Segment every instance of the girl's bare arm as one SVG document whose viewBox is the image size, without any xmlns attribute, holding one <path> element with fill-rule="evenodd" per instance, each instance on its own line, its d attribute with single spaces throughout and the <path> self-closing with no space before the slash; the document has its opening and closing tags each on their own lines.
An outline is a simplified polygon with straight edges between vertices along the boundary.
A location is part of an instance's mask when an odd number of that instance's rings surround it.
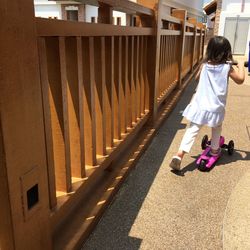
<svg viewBox="0 0 250 250">
<path fill-rule="evenodd" d="M 243 62 L 239 62 L 237 66 L 235 67 L 231 67 L 230 71 L 229 72 L 229 76 L 232 80 L 238 84 L 242 84 L 244 82 L 245 78 L 244 64 Z"/>
</svg>

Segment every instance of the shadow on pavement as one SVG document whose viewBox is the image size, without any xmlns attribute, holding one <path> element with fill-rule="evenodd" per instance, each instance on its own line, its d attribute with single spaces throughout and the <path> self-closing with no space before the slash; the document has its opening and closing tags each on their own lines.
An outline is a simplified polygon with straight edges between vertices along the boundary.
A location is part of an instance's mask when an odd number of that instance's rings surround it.
<svg viewBox="0 0 250 250">
<path fill-rule="evenodd" d="M 190 101 L 194 93 L 196 86 L 196 82 L 192 81 L 183 93 L 181 98 L 175 108 L 159 130 L 148 148 L 138 163 L 135 169 L 131 173 L 116 196 L 111 206 L 107 210 L 94 231 L 86 242 L 82 249 L 82 250 L 99 249 L 105 250 L 112 249 L 124 249 L 135 250 L 140 249 L 142 239 L 129 236 L 130 232 L 145 199 L 165 157 L 167 152 L 175 137 L 178 130 L 185 129 L 186 125 L 181 123 L 182 117 L 180 110 L 183 110 Z"/>
</svg>

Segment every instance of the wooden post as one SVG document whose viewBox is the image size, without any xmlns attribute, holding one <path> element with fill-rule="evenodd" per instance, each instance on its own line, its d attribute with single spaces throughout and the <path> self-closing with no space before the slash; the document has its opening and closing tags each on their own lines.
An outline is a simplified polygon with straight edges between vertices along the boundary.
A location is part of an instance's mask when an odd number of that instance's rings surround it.
<svg viewBox="0 0 250 250">
<path fill-rule="evenodd" d="M 150 84 L 150 109 L 152 113 L 152 121 L 154 122 L 156 118 L 158 110 L 158 105 L 157 101 L 159 89 L 159 69 L 160 53 L 161 33 L 162 24 L 162 20 L 161 18 L 162 14 L 161 9 L 162 11 L 162 0 L 159 0 L 158 7 L 157 19 L 156 28 L 156 37 L 150 40 L 149 46 L 148 61 L 148 68 L 149 74 L 148 76 Z M 153 81 L 152 83 L 152 79 L 153 77 Z M 151 65 L 154 64 L 154 66 Z"/>
<path fill-rule="evenodd" d="M 111 24 L 113 23 L 113 17 L 112 10 L 113 10 L 111 6 L 103 3 L 101 3 L 99 4 L 98 13 L 98 23 L 102 23 Z"/>
<path fill-rule="evenodd" d="M 19 0 L 7 1 L 9 0 L 2 0 L 0 8 L 1 23 L 0 34 L 1 38 L 0 43 L 1 49 L 0 66 L 1 64 L 0 79 L 0 93 L 1 97 L 0 108 L 0 191 L 1 204 L 0 209 L 0 246 L 1 250 L 19 249 L 52 249 L 52 242 L 50 234 L 49 215 L 50 215 L 49 206 L 48 181 L 44 127 L 38 53 L 33 0 L 24 1 L 21 5 Z"/>
<path fill-rule="evenodd" d="M 176 9 L 172 11 L 172 16 L 173 16 L 182 20 L 181 29 L 180 49 L 179 64 L 178 81 L 178 87 L 181 88 L 182 82 L 182 74 L 183 62 L 184 52 L 185 40 L 186 22 L 187 12 L 186 10 L 182 10 Z"/>
<path fill-rule="evenodd" d="M 192 59 L 191 64 L 191 72 L 193 72 L 194 66 L 195 52 L 196 46 L 196 42 L 197 28 L 196 24 L 197 26 L 197 19 L 195 18 L 190 18 L 189 17 L 188 22 L 194 25 L 194 32 L 193 47 Z"/>
</svg>

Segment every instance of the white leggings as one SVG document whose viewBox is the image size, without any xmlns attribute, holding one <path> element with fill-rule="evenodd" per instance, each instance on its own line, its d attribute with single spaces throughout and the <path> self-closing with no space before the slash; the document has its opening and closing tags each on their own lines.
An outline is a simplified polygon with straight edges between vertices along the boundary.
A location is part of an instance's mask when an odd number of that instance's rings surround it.
<svg viewBox="0 0 250 250">
<path fill-rule="evenodd" d="M 202 125 L 199 125 L 191 122 L 185 133 L 183 138 L 181 142 L 179 150 L 189 153 L 193 144 L 198 133 L 202 127 Z M 217 150 L 219 147 L 219 142 L 222 129 L 222 125 L 218 125 L 220 126 L 214 127 L 212 128 L 211 147 L 212 149 Z"/>
</svg>

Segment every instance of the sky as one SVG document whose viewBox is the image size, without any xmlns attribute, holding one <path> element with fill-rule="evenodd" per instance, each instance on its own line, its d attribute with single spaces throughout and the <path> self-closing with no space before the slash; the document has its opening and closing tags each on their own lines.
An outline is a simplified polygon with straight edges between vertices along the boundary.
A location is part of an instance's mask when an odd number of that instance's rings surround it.
<svg viewBox="0 0 250 250">
<path fill-rule="evenodd" d="M 204 5 L 210 2 L 212 0 L 203 0 L 203 5 Z"/>
</svg>

